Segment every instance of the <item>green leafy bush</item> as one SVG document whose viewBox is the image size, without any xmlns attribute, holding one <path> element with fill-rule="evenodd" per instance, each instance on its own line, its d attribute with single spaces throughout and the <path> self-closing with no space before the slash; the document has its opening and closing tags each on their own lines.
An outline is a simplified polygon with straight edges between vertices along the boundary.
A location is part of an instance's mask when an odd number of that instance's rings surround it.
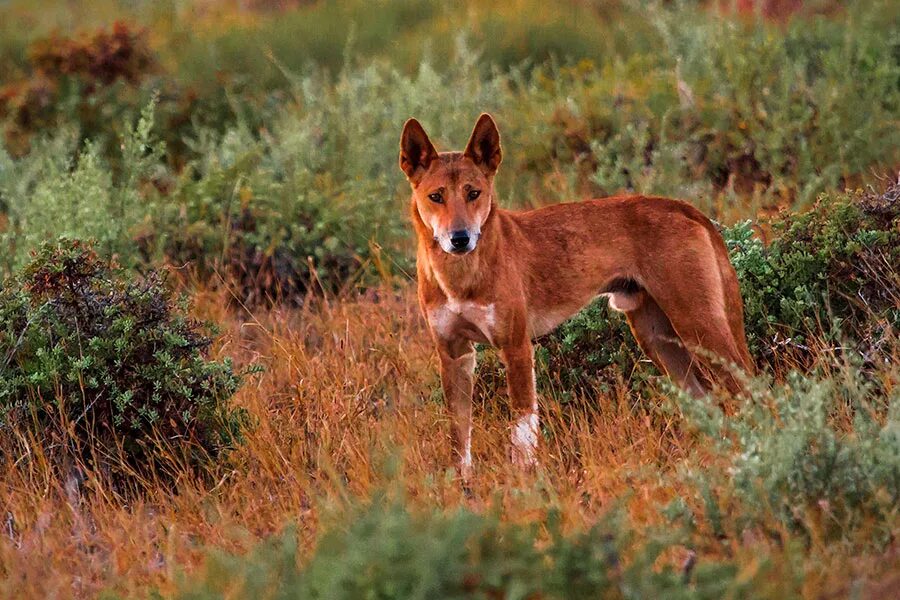
<svg viewBox="0 0 900 600">
<path fill-rule="evenodd" d="M 652 4 L 634 8 L 633 18 L 639 16 L 652 25 L 655 34 L 643 49 L 632 48 L 617 60 L 589 63 L 541 74 L 530 94 L 546 107 L 540 116 L 545 133 L 530 141 L 532 162 L 540 169 L 561 156 L 584 166 L 578 176 L 580 188 L 592 184 L 605 194 L 622 190 L 682 197 L 704 204 L 721 192 L 742 197 L 758 194 L 805 206 L 820 192 L 853 183 L 869 164 L 891 169 L 898 160 L 900 129 L 890 116 L 900 110 L 895 32 L 880 19 L 886 8 L 882 2 L 865 2 L 848 7 L 839 20 L 815 16 L 777 25 L 760 20 L 740 21 L 689 3 Z"/>
<path fill-rule="evenodd" d="M 62 240 L 55 244 L 46 244 L 16 279 L 7 280 L 0 289 L 0 429 L 21 428 L 37 432 L 47 451 L 61 460 L 70 460 L 120 476 L 132 471 L 146 473 L 156 468 L 198 461 L 221 452 L 235 442 L 245 421 L 245 412 L 228 404 L 241 379 L 228 359 L 219 363 L 206 358 L 212 340 L 203 332 L 203 325 L 184 316 L 182 307 L 176 306 L 159 273 L 128 280 L 81 242 Z"/>
<path fill-rule="evenodd" d="M 768 187 L 806 204 L 822 191 L 845 185 L 869 165 L 878 164 L 889 169 L 897 163 L 900 132 L 889 116 L 900 111 L 900 92 L 896 84 L 900 69 L 896 48 L 896 31 L 883 22 L 888 3 L 877 1 L 848 6 L 839 18 L 816 17 L 793 20 L 784 26 L 711 16 L 692 19 L 683 11 L 656 11 L 654 21 L 665 46 L 665 55 L 680 94 L 678 106 L 670 105 L 659 130 L 661 142 L 686 142 L 693 157 L 702 157 L 701 171 L 715 184 L 749 192 L 755 186 Z"/>
<path fill-rule="evenodd" d="M 200 131 L 194 149 L 198 158 L 188 165 L 172 194 L 162 204 L 154 230 L 165 255 L 178 264 L 190 261 L 203 272 L 226 271 L 240 284 L 245 298 L 298 300 L 310 288 L 318 290 L 316 279 L 328 290 L 342 289 L 363 275 L 369 284 L 376 276 L 410 268 L 407 185 L 399 180 L 397 165 L 398 126 L 412 113 L 420 116 L 439 139 L 453 140 L 443 148 L 464 144 L 478 111 L 496 105 L 496 97 L 502 93 L 503 77 L 482 82 L 477 76 L 473 53 L 462 46 L 448 73 L 440 74 L 427 63 L 412 77 L 380 65 L 344 72 L 334 83 L 320 73 L 298 76 L 293 85 L 298 111 L 283 113 L 261 137 L 243 122 L 221 134 L 209 129 Z M 468 95 L 447 106 L 444 88 L 465 83 L 469 88 Z"/>
<path fill-rule="evenodd" d="M 894 184 L 882 194 L 854 193 L 822 195 L 811 210 L 801 213 L 783 213 L 771 222 L 772 242 L 767 246 L 754 236 L 749 223 L 739 223 L 725 232 L 726 242 L 739 277 L 745 306 L 745 324 L 752 353 L 760 360 L 770 363 L 797 361 L 808 365 L 817 349 L 810 346 L 816 336 L 837 345 L 849 341 L 868 363 L 890 360 L 889 343 L 893 342 L 900 323 L 900 212 L 900 184 Z"/>
<path fill-rule="evenodd" d="M 107 256 L 114 256 L 126 267 L 136 266 L 140 260 L 134 238 L 152 211 L 154 190 L 146 183 L 158 174 L 165 147 L 153 134 L 156 101 L 150 101 L 134 124 L 129 126 L 119 141 L 115 167 L 104 156 L 97 145 L 88 141 L 80 151 L 75 151 L 79 144 L 74 132 L 63 130 L 54 137 L 36 142 L 33 153 L 17 160 L 0 150 L 0 208 L 5 214 L 5 223 L 0 223 L 0 273 L 8 274 L 24 265 L 34 250 L 44 242 L 62 236 L 80 239 L 93 239 Z"/>
<path fill-rule="evenodd" d="M 827 378 L 811 378 L 793 371 L 782 384 L 771 386 L 771 382 L 757 382 L 749 398 L 745 399 L 734 413 L 725 416 L 717 406 L 680 395 L 678 403 L 688 422 L 698 429 L 705 440 L 704 447 L 718 451 L 724 460 L 724 472 L 707 468 L 690 473 L 704 483 L 697 488 L 712 488 L 712 482 L 728 478 L 740 503 L 730 535 L 739 536 L 742 528 L 758 526 L 773 528 L 771 517 L 791 529 L 822 541 L 845 539 L 883 547 L 895 535 L 900 497 L 900 416 L 896 380 L 887 394 L 868 383 L 854 366 L 847 366 Z M 853 532 L 865 532 L 864 536 L 853 536 Z"/>
<path fill-rule="evenodd" d="M 439 512 L 413 513 L 401 502 L 377 498 L 368 506 L 344 516 L 346 525 L 330 529 L 321 539 L 308 561 L 299 555 L 295 532 L 291 529 L 265 543 L 248 556 L 231 556 L 219 553 L 210 558 L 203 576 L 185 584 L 179 597 L 188 600 L 202 600 L 227 597 L 280 598 L 378 599 L 483 598 L 698 598 L 744 597 L 767 570 L 764 560 L 755 576 L 743 577 L 733 565 L 707 561 L 686 575 L 673 565 L 654 566 L 660 556 L 680 540 L 678 535 L 660 536 L 645 545 L 634 542 L 622 520 L 613 513 L 587 531 L 564 535 L 555 511 L 545 521 L 522 525 L 501 522 L 497 517 L 460 510 L 447 515 Z M 797 593 L 785 584 L 774 597 L 791 597 Z"/>
<path fill-rule="evenodd" d="M 635 342 L 623 316 L 609 308 L 606 299 L 593 302 L 552 332 L 538 339 L 535 345 L 536 374 L 539 390 L 562 402 L 568 402 L 580 396 L 593 396 L 598 392 L 609 392 L 616 384 L 627 383 L 637 390 L 648 375 L 657 373 Z M 479 346 L 477 383 L 481 392 L 492 395 L 505 386 L 502 364 L 495 350 Z M 638 365 L 643 358 L 649 367 L 641 370 Z"/>
</svg>

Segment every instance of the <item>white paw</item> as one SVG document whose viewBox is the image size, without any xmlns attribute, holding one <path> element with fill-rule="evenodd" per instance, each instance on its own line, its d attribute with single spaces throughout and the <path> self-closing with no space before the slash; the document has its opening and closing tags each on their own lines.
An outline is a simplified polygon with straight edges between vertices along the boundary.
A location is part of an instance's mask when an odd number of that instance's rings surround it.
<svg viewBox="0 0 900 600">
<path fill-rule="evenodd" d="M 459 473 L 461 478 L 464 483 L 468 484 L 471 479 L 473 469 L 471 449 L 471 436 L 466 440 L 464 449 L 459 461 Z"/>
<path fill-rule="evenodd" d="M 537 462 L 537 449 L 539 421 L 537 411 L 532 411 L 519 418 L 513 426 L 511 434 L 511 438 L 513 447 L 512 456 L 512 462 L 521 468 L 534 467 Z"/>
</svg>

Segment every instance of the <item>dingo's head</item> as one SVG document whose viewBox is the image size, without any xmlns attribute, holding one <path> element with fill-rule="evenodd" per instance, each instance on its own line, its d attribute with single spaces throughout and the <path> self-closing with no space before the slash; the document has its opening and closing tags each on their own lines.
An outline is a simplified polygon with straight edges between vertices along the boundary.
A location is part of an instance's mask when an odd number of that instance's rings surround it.
<svg viewBox="0 0 900 600">
<path fill-rule="evenodd" d="M 479 117 L 464 152 L 437 152 L 420 123 L 412 118 L 405 123 L 400 142 L 400 166 L 410 182 L 417 211 L 425 225 L 431 229 L 434 238 L 446 253 L 465 254 L 474 250 L 481 234 L 482 226 L 490 214 L 493 198 L 493 179 L 501 160 L 499 132 L 491 116 L 485 113 Z"/>
</svg>

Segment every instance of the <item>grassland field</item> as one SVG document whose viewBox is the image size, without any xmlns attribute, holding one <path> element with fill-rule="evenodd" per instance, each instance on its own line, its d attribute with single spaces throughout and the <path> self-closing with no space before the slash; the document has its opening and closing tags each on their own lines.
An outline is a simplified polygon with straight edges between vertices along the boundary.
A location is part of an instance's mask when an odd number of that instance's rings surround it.
<svg viewBox="0 0 900 600">
<path fill-rule="evenodd" d="M 424 0 L 328 1 L 101 0 L 93 2 L 8 0 L 0 9 L 0 598 L 507 598 L 900 598 L 900 57 L 900 6 L 887 0 L 764 2 L 583 0 L 438 3 Z M 416 115 L 444 150 L 462 147 L 479 112 L 495 115 L 505 151 L 496 186 L 505 207 L 524 208 L 626 192 L 683 197 L 708 214 L 722 231 L 741 282 L 751 352 L 760 369 L 747 398 L 693 398 L 680 393 L 639 353 L 622 320 L 600 301 L 538 343 L 541 437 L 537 470 L 525 473 L 509 462 L 509 410 L 498 356 L 480 347 L 472 450 L 476 474 L 466 495 L 452 464 L 449 416 L 441 397 L 437 356 L 416 303 L 408 186 L 396 164 L 404 119 Z"/>
</svg>

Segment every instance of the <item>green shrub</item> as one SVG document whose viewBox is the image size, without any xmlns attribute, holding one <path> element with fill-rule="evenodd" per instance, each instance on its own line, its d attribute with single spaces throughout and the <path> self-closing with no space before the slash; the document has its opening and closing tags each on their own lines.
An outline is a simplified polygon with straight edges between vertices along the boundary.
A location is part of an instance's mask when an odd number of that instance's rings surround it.
<svg viewBox="0 0 900 600">
<path fill-rule="evenodd" d="M 704 561 L 687 576 L 671 565 L 655 566 L 657 559 L 680 540 L 678 535 L 658 536 L 649 543 L 635 544 L 622 520 L 612 514 L 587 531 L 565 535 L 553 510 L 545 521 L 522 525 L 501 522 L 497 517 L 460 510 L 450 514 L 411 512 L 403 503 L 376 497 L 373 504 L 344 516 L 342 526 L 330 528 L 320 540 L 312 556 L 305 560 L 298 552 L 296 533 L 292 529 L 266 542 L 248 556 L 212 555 L 202 577 L 185 583 L 179 598 L 199 600 L 237 596 L 259 598 L 400 599 L 461 598 L 685 598 L 745 597 L 767 570 L 764 560 L 755 575 L 744 578 L 733 565 Z M 791 597 L 797 594 L 785 583 L 775 597 Z"/>
<path fill-rule="evenodd" d="M 645 358 L 636 343 L 622 315 L 609 308 L 606 300 L 596 300 L 554 331 L 537 340 L 535 346 L 537 380 L 540 391 L 566 403 L 580 396 L 592 396 L 599 392 L 610 392 L 614 385 L 624 382 L 637 389 L 646 376 L 657 372 L 651 367 L 645 370 L 638 367 L 639 361 Z M 477 380 L 482 391 L 491 395 L 505 385 L 501 362 L 495 351 L 480 347 Z"/>
<path fill-rule="evenodd" d="M 742 528 L 757 526 L 772 528 L 771 516 L 789 528 L 822 541 L 845 539 L 883 548 L 896 532 L 900 494 L 900 415 L 896 382 L 886 394 L 868 383 L 855 366 L 848 365 L 828 378 L 814 378 L 794 372 L 783 383 L 772 387 L 770 382 L 758 382 L 736 412 L 726 416 L 712 404 L 679 395 L 682 414 L 702 433 L 706 449 L 716 449 L 724 459 L 724 471 L 705 469 L 690 473 L 707 488 L 727 477 L 739 502 L 731 535 L 740 535 Z M 711 496 L 706 501 L 715 505 L 718 501 Z M 889 379 L 897 374 L 885 373 Z"/>
<path fill-rule="evenodd" d="M 886 25 L 883 16 L 889 10 L 885 2 L 873 1 L 848 6 L 839 19 L 819 17 L 793 20 L 784 27 L 759 21 L 744 22 L 711 14 L 690 16 L 690 10 L 655 11 L 653 20 L 665 45 L 664 55 L 679 91 L 679 105 L 671 104 L 661 125 L 658 147 L 667 142 L 686 142 L 700 161 L 703 173 L 716 184 L 746 191 L 759 184 L 793 196 L 804 205 L 820 192 L 844 185 L 871 164 L 891 169 L 899 159 L 900 129 L 890 116 L 900 111 L 900 64 L 896 50 L 896 30 Z"/>
<path fill-rule="evenodd" d="M 64 130 L 52 138 L 39 141 L 30 155 L 15 160 L 0 149 L 0 208 L 6 215 L 5 227 L 0 226 L 0 246 L 4 251 L 0 257 L 0 274 L 8 274 L 25 264 L 33 251 L 44 242 L 62 236 L 80 239 L 94 239 L 106 256 L 114 256 L 127 267 L 134 267 L 140 259 L 134 239 L 139 227 L 152 212 L 153 188 L 145 189 L 146 182 L 158 174 L 165 147 L 153 134 L 155 101 L 150 101 L 137 120 L 120 139 L 115 169 L 105 158 L 96 144 L 88 142 L 77 153 L 78 141 L 74 132 Z"/>
<path fill-rule="evenodd" d="M 180 464 L 193 464 L 216 455 L 235 442 L 245 421 L 245 412 L 228 404 L 241 381 L 228 359 L 220 363 L 205 358 L 211 343 L 203 325 L 184 316 L 182 307 L 175 304 L 160 275 L 154 271 L 141 278 L 124 279 L 115 267 L 102 261 L 87 244 L 63 239 L 55 244 L 45 244 L 18 278 L 7 280 L 0 288 L 0 429 L 21 428 L 32 431 L 55 458 L 106 471 L 115 476 L 147 472 Z"/>
<path fill-rule="evenodd" d="M 861 170 L 859 165 L 890 161 L 898 131 L 890 116 L 898 102 L 896 90 L 886 83 L 897 79 L 890 52 L 889 33 L 865 30 L 869 12 L 850 22 L 855 33 L 848 37 L 838 25 L 824 21 L 807 33 L 799 22 L 783 33 L 768 24 L 737 25 L 700 11 L 649 8 L 665 43 L 656 54 L 635 50 L 621 61 L 490 71 L 466 38 L 458 38 L 454 61 L 424 62 L 413 76 L 379 61 L 347 61 L 335 80 L 315 68 L 285 74 L 293 91 L 296 111 L 284 112 L 259 127 L 250 116 L 224 131 L 200 130 L 192 149 L 195 156 L 172 200 L 170 221 L 156 228 L 166 239 L 166 253 L 176 262 L 193 260 L 208 272 L 224 267 L 240 280 L 247 296 L 292 297 L 305 290 L 313 279 L 307 256 L 326 287 L 339 288 L 372 258 L 373 244 L 385 252 L 384 263 L 409 270 L 404 186 L 395 164 L 397 128 L 411 114 L 422 120 L 447 149 L 463 144 L 475 115 L 485 109 L 498 114 L 506 151 L 497 190 L 508 205 L 521 206 L 625 190 L 680 196 L 711 208 L 715 189 L 751 193 L 755 184 L 804 201 L 812 191 L 834 186 Z M 869 109 L 885 133 L 877 137 L 867 121 L 849 135 L 854 144 L 846 153 L 825 151 L 824 145 L 834 143 L 833 121 L 822 122 L 822 113 L 835 114 L 857 115 L 860 91 L 849 96 L 857 105 L 824 105 L 825 92 L 815 91 L 865 76 Z M 873 62 L 840 62 L 822 49 L 856 40 L 880 58 Z M 824 59 L 833 70 L 812 69 L 801 83 L 791 69 Z M 781 148 L 779 155 L 804 156 L 802 164 L 793 166 L 753 148 Z M 762 70 L 753 57 L 761 53 L 792 68 Z M 783 127 L 771 127 L 770 121 L 800 122 L 805 137 Z M 777 102 L 757 93 L 759 84 L 780 94 Z M 738 60 L 728 58 L 736 44 L 747 55 Z M 818 139 L 814 154 L 802 145 Z M 715 69 L 699 64 L 706 56 Z M 466 92 L 447 97 L 450 89 Z M 185 213 L 191 227 L 182 226 Z"/>
<path fill-rule="evenodd" d="M 740 223 L 725 231 L 726 242 L 740 281 L 745 308 L 745 325 L 751 350 L 758 360 L 772 364 L 798 362 L 808 365 L 816 353 L 815 338 L 840 346 L 847 341 L 870 365 L 891 359 L 889 344 L 896 341 L 895 333 L 900 325 L 900 204 L 900 184 L 895 184 L 879 195 L 870 192 L 822 195 L 811 210 L 801 213 L 783 213 L 770 223 L 773 239 L 767 247 L 753 235 L 749 223 Z"/>
<path fill-rule="evenodd" d="M 380 260 L 381 273 L 410 270 L 408 210 L 408 189 L 397 168 L 398 128 L 411 113 L 421 118 L 447 149 L 464 144 L 479 110 L 496 106 L 497 98 L 504 94 L 502 76 L 482 82 L 478 77 L 472 53 L 462 45 L 450 71 L 441 75 L 427 63 L 413 76 L 406 76 L 380 64 L 345 72 L 333 83 L 320 73 L 297 76 L 293 86 L 298 110 L 283 112 L 261 136 L 243 121 L 223 134 L 203 129 L 195 142 L 196 159 L 190 163 L 157 216 L 156 235 L 165 255 L 178 264 L 191 260 L 203 272 L 225 271 L 237 280 L 247 299 L 299 299 L 311 287 L 317 291 L 316 277 L 329 290 L 341 289 L 362 274 L 369 284 L 377 273 L 372 261 Z M 444 88 L 467 84 L 470 93 L 449 104 Z"/>
</svg>

